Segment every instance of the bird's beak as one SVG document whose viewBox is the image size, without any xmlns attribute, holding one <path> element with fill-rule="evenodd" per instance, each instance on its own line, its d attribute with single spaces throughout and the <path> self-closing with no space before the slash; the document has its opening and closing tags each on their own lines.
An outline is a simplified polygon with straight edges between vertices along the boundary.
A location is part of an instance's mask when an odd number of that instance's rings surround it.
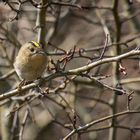
<svg viewBox="0 0 140 140">
<path fill-rule="evenodd" d="M 46 55 L 46 53 L 44 52 L 45 51 L 39 50 L 36 52 L 37 54 Z"/>
</svg>

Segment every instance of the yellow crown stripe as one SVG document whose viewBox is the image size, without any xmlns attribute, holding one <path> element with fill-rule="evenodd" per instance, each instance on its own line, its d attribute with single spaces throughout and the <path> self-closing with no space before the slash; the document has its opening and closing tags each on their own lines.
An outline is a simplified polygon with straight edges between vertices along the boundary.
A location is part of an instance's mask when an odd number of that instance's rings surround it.
<svg viewBox="0 0 140 140">
<path fill-rule="evenodd" d="M 36 47 L 40 47 L 39 43 L 35 42 L 36 41 L 31 41 L 34 45 Z"/>
</svg>

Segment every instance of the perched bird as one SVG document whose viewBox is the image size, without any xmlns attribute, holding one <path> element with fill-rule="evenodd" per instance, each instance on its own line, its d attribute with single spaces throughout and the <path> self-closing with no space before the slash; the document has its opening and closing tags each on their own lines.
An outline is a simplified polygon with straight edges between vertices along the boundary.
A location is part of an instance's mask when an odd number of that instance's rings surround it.
<svg viewBox="0 0 140 140">
<path fill-rule="evenodd" d="M 32 42 L 29 42 L 23 45 L 20 49 L 14 63 L 14 67 L 17 74 L 22 81 L 24 80 L 27 81 L 32 81 L 38 79 L 36 78 L 40 78 L 46 67 L 47 59 L 46 53 L 45 52 L 41 46 L 40 45 L 40 44 L 34 41 L 30 41 Z"/>
</svg>

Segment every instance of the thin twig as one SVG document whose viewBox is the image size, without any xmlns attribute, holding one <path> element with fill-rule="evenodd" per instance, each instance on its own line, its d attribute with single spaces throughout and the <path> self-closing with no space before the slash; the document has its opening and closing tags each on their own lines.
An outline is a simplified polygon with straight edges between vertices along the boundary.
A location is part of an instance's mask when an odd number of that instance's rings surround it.
<svg viewBox="0 0 140 140">
<path fill-rule="evenodd" d="M 5 74 L 0 77 L 0 81 L 3 80 L 5 80 L 11 76 L 15 73 L 15 70 L 13 68 L 12 70 Z"/>
<path fill-rule="evenodd" d="M 80 75 L 80 73 L 85 72 L 93 68 L 102 64 L 114 62 L 116 62 L 120 60 L 131 56 L 138 55 L 140 54 L 140 50 L 136 49 L 138 50 L 135 49 L 133 50 L 128 52 L 120 55 L 109 58 L 104 58 L 104 59 L 93 62 L 85 66 L 74 69 L 68 70 L 69 71 L 64 71 L 60 72 L 60 70 L 57 74 L 57 72 L 49 75 L 45 77 L 45 81 L 48 81 L 56 78 L 57 77 L 69 75 Z M 4 93 L 1 93 L 0 97 L 0 101 L 2 101 L 3 100 L 19 94 L 19 90 L 18 89 L 14 89 L 14 90 Z M 23 86 L 20 92 L 23 92 L 24 91 L 38 86 L 38 83 L 32 83 L 30 84 L 29 84 L 25 86 Z"/>
<path fill-rule="evenodd" d="M 19 134 L 19 140 L 22 140 L 22 138 L 25 126 L 29 113 L 28 108 L 25 112 L 22 122 Z"/>
<path fill-rule="evenodd" d="M 67 135 L 62 139 L 64 140 L 68 140 L 68 138 L 69 138 L 76 133 L 81 132 L 83 132 L 92 126 L 96 124 L 100 123 L 109 119 L 112 119 L 113 117 L 117 117 L 128 114 L 140 113 L 140 111 L 136 110 L 133 110 L 129 111 L 125 111 L 111 115 L 110 115 L 106 117 L 104 117 L 94 121 L 90 121 L 92 122 L 86 124 L 82 126 L 80 126 L 76 129 L 74 129 Z"/>
<path fill-rule="evenodd" d="M 109 34 L 107 34 L 106 37 L 105 44 L 100 57 L 99 59 L 102 59 L 105 53 L 108 43 L 108 38 Z"/>
</svg>

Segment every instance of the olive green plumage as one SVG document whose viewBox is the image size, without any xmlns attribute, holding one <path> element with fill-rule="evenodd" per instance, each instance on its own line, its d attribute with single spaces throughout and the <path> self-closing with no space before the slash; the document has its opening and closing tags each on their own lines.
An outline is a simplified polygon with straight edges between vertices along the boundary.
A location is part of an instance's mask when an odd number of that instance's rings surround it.
<svg viewBox="0 0 140 140">
<path fill-rule="evenodd" d="M 22 80 L 30 81 L 35 80 L 40 77 L 41 77 L 41 76 L 45 69 L 46 68 L 47 58 L 45 51 L 43 49 L 37 42 L 32 41 L 30 42 L 29 42 L 23 45 L 20 49 L 14 63 L 14 67 L 17 73 L 17 74 L 20 78 Z"/>
</svg>

